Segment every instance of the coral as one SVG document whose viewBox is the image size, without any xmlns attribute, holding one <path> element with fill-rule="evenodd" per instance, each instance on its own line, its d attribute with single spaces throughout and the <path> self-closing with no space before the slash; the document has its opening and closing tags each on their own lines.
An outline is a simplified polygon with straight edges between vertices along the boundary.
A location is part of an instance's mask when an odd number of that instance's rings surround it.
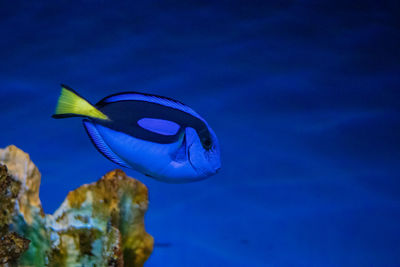
<svg viewBox="0 0 400 267">
<path fill-rule="evenodd" d="M 7 226 L 11 222 L 12 216 L 14 212 L 14 208 L 16 199 L 20 190 L 21 185 L 19 181 L 14 180 L 11 176 L 8 175 L 8 171 L 6 165 L 0 165 L 0 205 L 1 209 L 0 218 L 0 230 Z"/>
<path fill-rule="evenodd" d="M 84 185 L 70 193 L 57 211 L 51 216 L 53 229 L 57 234 L 52 238 L 52 242 L 66 253 L 61 254 L 57 251 L 52 257 L 57 258 L 57 262 L 72 265 L 78 263 L 85 263 L 114 262 L 115 266 L 122 266 L 122 259 L 129 266 L 141 266 L 151 253 L 153 245 L 153 238 L 145 232 L 143 217 L 148 205 L 147 194 L 147 189 L 141 182 L 128 177 L 122 170 L 115 170 L 107 174 L 95 183 Z M 69 246 L 68 251 L 61 248 Z"/>
<path fill-rule="evenodd" d="M 29 243 L 30 241 L 20 236 L 14 232 L 9 231 L 9 225 L 12 221 L 12 217 L 14 214 L 14 210 L 16 199 L 20 190 L 20 183 L 12 178 L 8 174 L 7 167 L 3 165 L 0 165 L 0 205 L 1 209 L 0 216 L 0 264 L 3 264 L 11 262 L 16 262 L 22 253 L 28 249 Z"/>
<path fill-rule="evenodd" d="M 46 224 L 46 217 L 43 211 L 39 197 L 39 191 L 41 175 L 38 169 L 30 159 L 29 155 L 21 150 L 14 146 L 9 146 L 5 149 L 0 149 L 0 163 L 7 166 L 9 175 L 15 180 L 19 182 L 20 187 L 16 201 L 15 209 L 15 213 L 12 219 L 11 228 L 16 232 L 25 238 L 31 241 L 29 245 L 29 249 L 21 256 L 20 261 L 21 265 L 36 266 L 46 266 L 46 259 L 45 255 L 50 251 L 50 233 L 49 228 Z"/>
<path fill-rule="evenodd" d="M 0 264 L 8 263 L 13 262 L 17 262 L 17 261 L 21 254 L 27 250 L 29 246 L 29 240 L 24 238 L 20 236 L 14 232 L 10 232 L 1 236 L 0 243 Z"/>
<path fill-rule="evenodd" d="M 129 177 L 121 170 L 115 170 L 108 173 L 97 182 L 82 186 L 71 192 L 53 215 L 47 215 L 43 212 L 39 198 L 40 172 L 30 160 L 28 155 L 14 146 L 10 146 L 5 149 L 0 149 L 0 162 L 7 166 L 12 177 L 20 183 L 15 205 L 16 211 L 10 220 L 12 228 L 19 234 L 31 241 L 29 248 L 20 258 L 21 265 L 38 266 L 119 266 L 142 266 L 152 252 L 153 246 L 153 238 L 144 230 L 144 215 L 148 206 L 148 195 L 146 186 L 134 179 Z"/>
</svg>

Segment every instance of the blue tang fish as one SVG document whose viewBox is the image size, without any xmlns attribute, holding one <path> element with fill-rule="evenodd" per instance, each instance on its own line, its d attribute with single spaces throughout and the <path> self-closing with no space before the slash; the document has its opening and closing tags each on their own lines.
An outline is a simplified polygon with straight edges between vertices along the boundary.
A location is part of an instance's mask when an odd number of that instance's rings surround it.
<svg viewBox="0 0 400 267">
<path fill-rule="evenodd" d="M 99 152 L 113 162 L 121 166 L 133 169 L 158 180 L 173 183 L 181 183 L 202 180 L 216 173 L 220 168 L 220 149 L 216 135 L 204 119 L 191 108 L 175 100 L 161 96 L 132 92 L 114 94 L 103 99 L 95 105 L 91 104 L 72 89 L 62 84 L 62 89 L 53 118 L 84 117 L 83 124 L 90 139 Z"/>
</svg>

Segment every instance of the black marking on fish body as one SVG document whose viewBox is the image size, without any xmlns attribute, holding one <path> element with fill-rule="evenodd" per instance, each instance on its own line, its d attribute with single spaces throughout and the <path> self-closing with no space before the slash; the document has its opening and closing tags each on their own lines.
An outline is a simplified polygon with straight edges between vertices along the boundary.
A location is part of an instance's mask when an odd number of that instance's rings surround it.
<svg viewBox="0 0 400 267">
<path fill-rule="evenodd" d="M 186 127 L 193 127 L 199 135 L 201 139 L 210 139 L 210 133 L 206 124 L 203 120 L 181 110 L 160 104 L 139 100 L 123 100 L 110 103 L 103 104 L 97 107 L 98 109 L 109 117 L 110 121 L 96 120 L 96 123 L 117 131 L 125 133 L 139 139 L 162 144 L 168 144 L 176 142 Z M 179 131 L 174 135 L 162 135 L 141 127 L 138 123 L 138 121 L 143 118 L 153 118 L 171 121 L 177 123 L 180 127 Z"/>
</svg>

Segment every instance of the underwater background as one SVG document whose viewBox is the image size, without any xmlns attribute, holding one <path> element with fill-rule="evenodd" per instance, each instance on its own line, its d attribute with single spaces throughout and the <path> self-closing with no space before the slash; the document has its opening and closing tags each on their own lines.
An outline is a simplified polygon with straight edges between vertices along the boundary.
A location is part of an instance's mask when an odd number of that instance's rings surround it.
<svg viewBox="0 0 400 267">
<path fill-rule="evenodd" d="M 135 91 L 163 95 L 179 100 L 192 107 L 206 119 L 219 138 L 222 154 L 222 170 L 210 179 L 190 184 L 167 184 L 156 181 L 129 169 L 123 170 L 148 186 L 150 205 L 145 219 L 146 229 L 155 239 L 155 248 L 145 266 L 398 266 L 400 262 L 400 51 L 400 4 L 396 1 L 339 1 L 171 1 L 38 1 L 0 2 L 0 147 L 14 144 L 28 153 L 43 174 L 40 195 L 44 210 L 50 214 L 61 204 L 68 192 L 83 184 L 96 181 L 107 172 L 118 167 L 96 151 L 86 134 L 79 119 L 55 120 L 51 118 L 60 92 L 60 83 L 67 84 L 93 103 L 108 95 L 123 91 Z"/>
</svg>

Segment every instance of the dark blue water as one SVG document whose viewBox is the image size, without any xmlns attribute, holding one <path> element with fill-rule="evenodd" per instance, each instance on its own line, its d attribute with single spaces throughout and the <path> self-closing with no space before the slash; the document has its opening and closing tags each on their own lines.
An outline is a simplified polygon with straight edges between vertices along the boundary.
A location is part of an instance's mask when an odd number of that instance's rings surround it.
<svg viewBox="0 0 400 267">
<path fill-rule="evenodd" d="M 59 84 L 65 83 L 93 102 L 113 93 L 124 91 L 138 91 L 169 96 L 188 104 L 205 117 L 220 138 L 223 164 L 221 173 L 208 180 L 192 184 L 174 185 L 157 182 L 128 169 L 126 173 L 142 181 L 149 187 L 150 205 L 146 218 L 147 231 L 155 237 L 156 247 L 146 266 L 398 266 L 400 262 L 400 114 L 400 6 L 398 2 L 378 1 L 294 1 L 271 3 L 275 1 L 200 1 L 145 1 L 141 3 L 130 1 L 58 1 L 24 1 L 6 4 L 4 0 L 0 6 L 0 142 L 1 148 L 13 143 L 29 153 L 43 175 L 40 195 L 46 212 L 52 212 L 61 204 L 67 193 L 85 183 L 96 181 L 106 172 L 117 167 L 97 152 L 84 132 L 80 119 L 51 120 L 60 89 Z"/>
</svg>

